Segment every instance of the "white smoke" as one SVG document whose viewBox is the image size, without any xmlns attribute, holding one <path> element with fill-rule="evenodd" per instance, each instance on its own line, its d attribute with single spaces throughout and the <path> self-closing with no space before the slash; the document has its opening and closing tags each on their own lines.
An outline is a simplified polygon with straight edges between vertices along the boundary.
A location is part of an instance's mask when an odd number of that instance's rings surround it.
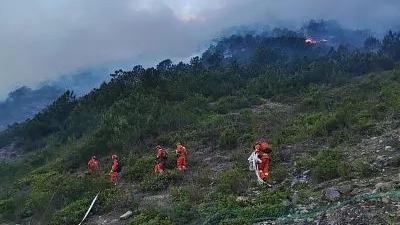
<svg viewBox="0 0 400 225">
<path fill-rule="evenodd" d="M 351 28 L 369 28 L 379 32 L 398 25 L 400 10 L 400 1 L 394 0 L 377 1 L 373 0 L 231 0 L 120 0 L 116 1 L 106 0 L 1 0 L 0 5 L 0 96 L 4 97 L 7 92 L 19 85 L 33 85 L 56 78 L 63 74 L 73 73 L 78 70 L 108 64 L 117 64 L 121 62 L 152 64 L 165 58 L 179 59 L 191 56 L 197 49 L 219 34 L 223 30 L 229 27 L 254 23 L 267 24 L 271 26 L 283 26 L 296 27 L 311 19 L 333 19 Z"/>
</svg>

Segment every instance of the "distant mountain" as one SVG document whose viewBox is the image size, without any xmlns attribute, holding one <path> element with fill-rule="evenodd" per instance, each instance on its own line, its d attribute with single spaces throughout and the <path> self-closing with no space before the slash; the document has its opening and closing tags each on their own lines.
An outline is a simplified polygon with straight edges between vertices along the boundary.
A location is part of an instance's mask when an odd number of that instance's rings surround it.
<svg viewBox="0 0 400 225">
<path fill-rule="evenodd" d="M 59 96 L 65 91 L 60 88 L 53 86 L 46 85 L 36 90 L 32 90 L 31 88 L 23 86 L 10 93 L 5 101 L 0 103 L 0 130 L 4 130 L 9 125 L 16 122 L 21 122 L 27 119 L 32 117 L 55 100 Z"/>
<path fill-rule="evenodd" d="M 7 98 L 4 102 L 0 102 L 0 131 L 6 129 L 8 125 L 18 122 L 21 122 L 34 116 L 58 98 L 61 94 L 67 90 L 71 90 L 77 96 L 81 96 L 87 93 L 94 88 L 100 86 L 101 83 L 107 81 L 107 72 L 103 69 L 93 69 L 70 75 L 65 75 L 54 81 L 47 82 L 40 87 L 36 89 L 24 86 L 10 92 Z"/>
<path fill-rule="evenodd" d="M 94 68 L 78 72 L 74 74 L 65 75 L 55 81 L 48 82 L 48 85 L 50 85 L 61 89 L 73 91 L 78 97 L 84 95 L 93 89 L 93 88 L 98 87 L 104 82 L 108 80 L 108 74 L 111 72 L 106 69 L 102 68 Z"/>
<path fill-rule="evenodd" d="M 294 30 L 290 30 L 286 28 L 275 28 L 271 30 L 267 27 L 263 26 L 235 27 L 224 32 L 224 36 L 215 40 L 214 44 L 209 47 L 202 55 L 203 64 L 209 67 L 214 67 L 220 65 L 229 65 L 233 62 L 243 65 L 262 62 L 269 64 L 280 64 L 306 57 L 312 58 L 319 57 L 328 53 L 334 48 L 341 46 L 346 49 L 352 51 L 358 50 L 363 51 L 369 51 L 380 48 L 380 43 L 369 30 L 356 30 L 348 29 L 343 27 L 335 21 L 329 20 L 312 20 L 303 25 L 300 29 Z M 366 42 L 369 46 L 368 49 L 364 49 Z"/>
</svg>

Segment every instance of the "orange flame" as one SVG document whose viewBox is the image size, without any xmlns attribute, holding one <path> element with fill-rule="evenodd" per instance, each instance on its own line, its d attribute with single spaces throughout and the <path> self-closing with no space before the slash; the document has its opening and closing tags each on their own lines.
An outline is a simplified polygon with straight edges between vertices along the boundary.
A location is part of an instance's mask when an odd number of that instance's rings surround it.
<svg viewBox="0 0 400 225">
<path fill-rule="evenodd" d="M 309 37 L 305 39 L 305 43 L 308 44 L 313 45 L 317 44 L 324 43 L 328 42 L 328 40 L 323 38 L 322 39 L 318 39 L 311 37 Z"/>
<path fill-rule="evenodd" d="M 306 45 L 307 44 L 317 44 L 317 40 L 316 40 L 311 37 L 307 38 L 305 40 Z"/>
</svg>

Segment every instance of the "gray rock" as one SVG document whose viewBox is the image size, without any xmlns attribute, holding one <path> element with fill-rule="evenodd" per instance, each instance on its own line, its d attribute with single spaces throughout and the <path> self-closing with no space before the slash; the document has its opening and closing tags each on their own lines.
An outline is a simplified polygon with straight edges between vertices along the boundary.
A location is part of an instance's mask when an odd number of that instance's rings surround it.
<svg viewBox="0 0 400 225">
<path fill-rule="evenodd" d="M 338 190 L 340 193 L 344 194 L 348 194 L 352 192 L 354 188 L 352 184 L 350 182 L 349 184 L 345 184 L 339 187 Z"/>
<path fill-rule="evenodd" d="M 325 190 L 325 198 L 330 201 L 335 201 L 339 200 L 341 195 L 337 188 L 333 187 L 331 187 Z"/>
<path fill-rule="evenodd" d="M 384 199 L 383 197 L 381 201 L 386 204 L 387 204 L 391 201 L 387 198 L 385 196 Z"/>
<path fill-rule="evenodd" d="M 309 223 L 314 222 L 314 219 L 310 217 L 308 217 L 306 221 Z"/>
<path fill-rule="evenodd" d="M 132 216 L 133 214 L 133 212 L 129 210 L 130 211 L 128 211 L 122 215 L 120 217 L 121 220 L 125 220 Z"/>
<path fill-rule="evenodd" d="M 392 182 L 379 182 L 381 183 L 377 183 L 375 186 L 375 188 L 374 192 L 377 192 L 388 191 L 392 189 L 393 189 L 394 185 L 394 183 Z"/>
<path fill-rule="evenodd" d="M 384 161 L 386 156 L 384 155 L 380 155 L 379 157 L 378 155 L 376 159 L 379 161 Z"/>
<path fill-rule="evenodd" d="M 287 207 L 291 205 L 290 201 L 286 200 L 285 199 L 282 203 L 283 206 Z"/>
<path fill-rule="evenodd" d="M 302 214 L 305 214 L 309 212 L 307 209 L 303 209 L 299 212 Z"/>
<path fill-rule="evenodd" d="M 244 196 L 238 196 L 236 199 L 237 202 L 244 202 L 248 200 L 248 198 Z"/>
</svg>

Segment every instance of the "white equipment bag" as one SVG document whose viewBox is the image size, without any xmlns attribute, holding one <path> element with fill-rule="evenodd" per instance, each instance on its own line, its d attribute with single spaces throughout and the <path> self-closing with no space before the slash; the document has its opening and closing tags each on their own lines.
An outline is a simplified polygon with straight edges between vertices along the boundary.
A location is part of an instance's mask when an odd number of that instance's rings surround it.
<svg viewBox="0 0 400 225">
<path fill-rule="evenodd" d="M 252 152 L 248 159 L 249 165 L 249 170 L 251 171 L 255 171 L 255 172 L 257 179 L 258 182 L 261 186 L 261 184 L 265 184 L 266 182 L 262 180 L 259 174 L 258 163 L 262 162 L 261 161 L 258 157 L 258 154 L 256 152 Z"/>
</svg>

